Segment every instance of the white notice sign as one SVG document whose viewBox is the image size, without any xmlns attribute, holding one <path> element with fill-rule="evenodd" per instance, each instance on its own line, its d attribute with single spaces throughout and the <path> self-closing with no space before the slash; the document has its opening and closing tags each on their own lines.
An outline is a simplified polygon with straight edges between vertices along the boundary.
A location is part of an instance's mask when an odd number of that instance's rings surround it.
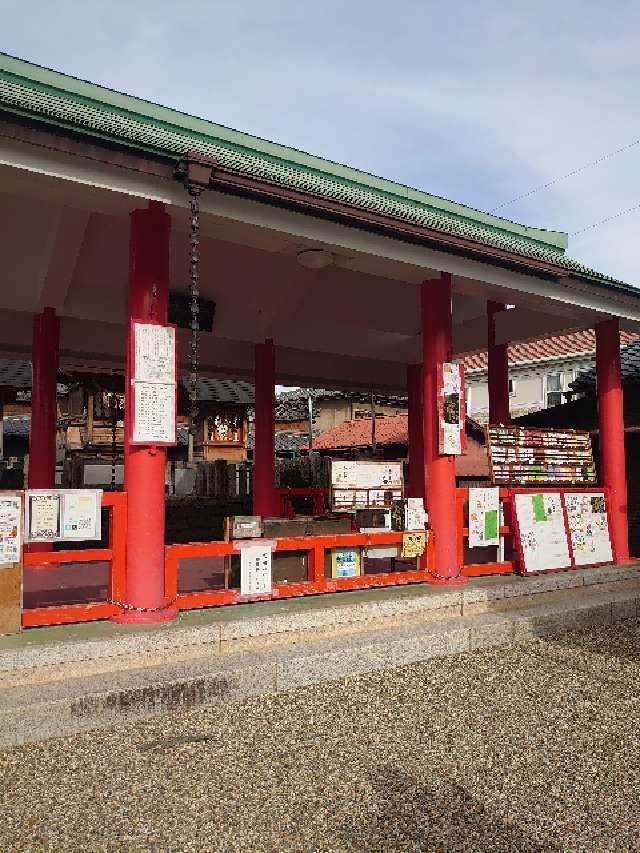
<svg viewBox="0 0 640 853">
<path fill-rule="evenodd" d="M 523 564 L 523 571 L 528 572 L 538 572 L 571 567 L 567 533 L 564 520 L 564 514 L 560 492 L 550 493 L 516 493 L 514 503 L 520 536 Z"/>
<path fill-rule="evenodd" d="M 240 548 L 241 556 L 241 595 L 245 596 L 270 594 L 272 589 L 272 571 L 271 544 L 262 544 L 254 543 L 250 545 L 244 545 Z"/>
<path fill-rule="evenodd" d="M 406 505 L 406 512 L 405 529 L 408 531 L 424 531 L 426 528 L 427 518 L 427 514 L 424 508 L 424 503 L 422 498 L 407 498 Z"/>
<path fill-rule="evenodd" d="M 136 323 L 134 325 L 134 364 L 133 379 L 137 381 L 172 384 L 176 382 L 176 362 L 175 331 L 173 327 L 154 324 Z"/>
<path fill-rule="evenodd" d="M 62 539 L 67 540 L 99 540 L 101 536 L 101 516 L 102 490 L 74 490 L 63 493 L 62 514 Z"/>
<path fill-rule="evenodd" d="M 26 493 L 27 533 L 26 540 L 32 542 L 51 542 L 60 539 L 60 525 L 61 493 L 51 491 L 30 491 Z"/>
<path fill-rule="evenodd" d="M 133 442 L 151 444 L 176 444 L 176 394 L 175 385 L 167 385 L 143 382 L 135 382 L 133 386 L 134 412 Z"/>
<path fill-rule="evenodd" d="M 499 534 L 500 516 L 499 487 L 494 488 L 470 488 L 468 503 L 469 525 L 469 548 L 492 546 L 498 546 L 500 542 Z"/>
<path fill-rule="evenodd" d="M 0 496 L 0 564 L 21 562 L 21 520 L 22 510 L 20 496 Z"/>
<path fill-rule="evenodd" d="M 613 558 L 612 548 L 610 539 L 605 497 L 604 492 L 565 492 L 564 497 L 575 565 L 581 566 L 612 562 Z"/>
</svg>

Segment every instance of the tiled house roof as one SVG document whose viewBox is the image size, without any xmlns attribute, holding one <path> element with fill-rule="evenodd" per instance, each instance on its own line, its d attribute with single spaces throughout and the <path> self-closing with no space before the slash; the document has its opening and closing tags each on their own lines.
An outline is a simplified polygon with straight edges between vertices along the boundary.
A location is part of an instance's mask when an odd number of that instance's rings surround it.
<svg viewBox="0 0 640 853">
<path fill-rule="evenodd" d="M 324 432 L 314 440 L 314 450 L 337 450 L 365 448 L 371 445 L 371 431 L 372 423 L 369 418 L 349 421 Z M 456 476 L 470 478 L 474 477 L 479 478 L 489 477 L 489 468 L 487 454 L 482 441 L 482 429 L 470 419 L 467 419 L 467 453 L 456 457 Z M 376 418 L 376 444 L 381 445 L 408 445 L 408 418 L 406 414 L 401 414 Z M 308 448 L 305 441 L 304 449 Z"/>
<path fill-rule="evenodd" d="M 535 341 L 517 343 L 509 345 L 509 361 L 510 365 L 526 364 L 555 359 L 595 355 L 595 333 L 592 329 L 554 336 Z M 486 351 L 472 353 L 462 358 L 466 370 L 470 372 L 487 370 L 488 364 Z M 638 334 L 633 332 L 621 331 L 620 338 L 622 347 L 638 339 Z"/>
<path fill-rule="evenodd" d="M 566 256 L 567 234 L 529 227 L 340 164 L 237 131 L 8 56 L 0 53 L 0 109 L 49 127 L 62 128 L 104 144 L 110 143 L 146 155 L 173 161 L 192 152 L 214 161 L 218 169 L 315 199 L 325 199 L 354 211 L 366 212 L 427 232 L 458 241 L 464 252 L 495 250 L 492 255 L 501 252 L 534 268 L 549 268 L 619 289 L 630 289 L 627 285 L 592 270 Z"/>
</svg>

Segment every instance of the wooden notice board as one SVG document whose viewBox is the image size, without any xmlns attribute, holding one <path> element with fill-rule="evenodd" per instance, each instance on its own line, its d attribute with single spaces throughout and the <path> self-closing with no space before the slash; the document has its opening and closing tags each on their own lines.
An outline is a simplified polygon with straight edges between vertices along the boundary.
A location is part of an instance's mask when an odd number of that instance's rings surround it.
<svg viewBox="0 0 640 853">
<path fill-rule="evenodd" d="M 488 426 L 486 430 L 492 480 L 495 485 L 529 485 L 542 484 L 562 486 L 596 484 L 596 474 L 590 436 L 587 431 Z"/>
<path fill-rule="evenodd" d="M 16 633 L 21 630 L 22 596 L 22 579 L 23 565 L 22 561 L 23 493 L 19 491 L 1 491 L 0 496 L 0 635 Z"/>
</svg>

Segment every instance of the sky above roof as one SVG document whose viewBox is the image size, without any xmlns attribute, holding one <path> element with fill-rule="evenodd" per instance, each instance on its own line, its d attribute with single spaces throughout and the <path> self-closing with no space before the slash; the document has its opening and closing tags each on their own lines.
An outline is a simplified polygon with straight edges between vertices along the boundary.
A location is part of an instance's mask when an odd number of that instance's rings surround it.
<svg viewBox="0 0 640 853">
<path fill-rule="evenodd" d="M 67 73 L 350 165 L 489 211 L 517 196 L 640 138 L 640 110 L 634 89 L 640 70 L 640 5 L 618 0 L 613 9 L 591 0 L 518 4 L 403 0 L 392 5 L 384 0 L 325 0 L 321 3 L 280 0 L 266 4 L 257 0 L 193 0 L 183 8 L 164 0 L 84 4 L 71 0 L 38 5 L 36 27 L 33 4 L 3 0 L 0 50 Z M 498 214 L 532 225 L 573 232 L 640 203 L 640 148 L 639 144 L 597 166 L 500 210 Z M 640 259 L 636 250 L 640 210 L 570 238 L 569 254 L 600 271 L 640 285 Z"/>
</svg>

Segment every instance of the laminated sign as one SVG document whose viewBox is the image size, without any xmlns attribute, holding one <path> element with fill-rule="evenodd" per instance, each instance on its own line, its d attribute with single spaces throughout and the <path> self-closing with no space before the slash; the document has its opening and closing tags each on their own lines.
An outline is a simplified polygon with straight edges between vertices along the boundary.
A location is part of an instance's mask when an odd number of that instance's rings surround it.
<svg viewBox="0 0 640 853">
<path fill-rule="evenodd" d="M 249 542 L 245 543 L 239 543 L 241 558 L 241 577 L 240 590 L 242 596 L 266 595 L 271 593 L 272 587 L 272 549 L 274 542 Z"/>
<path fill-rule="evenodd" d="M 415 558 L 423 555 L 426 547 L 427 536 L 426 532 L 403 533 L 401 556 L 404 558 Z"/>
<path fill-rule="evenodd" d="M 439 442 L 439 454 L 444 455 L 460 455 L 466 453 L 465 413 L 464 390 L 464 369 L 462 365 L 455 363 L 443 363 L 438 366 L 437 379 L 438 428 Z"/>
<path fill-rule="evenodd" d="M 469 524 L 469 548 L 489 546 L 498 546 L 500 542 L 499 534 L 500 518 L 499 488 L 470 488 L 468 502 Z"/>
</svg>

